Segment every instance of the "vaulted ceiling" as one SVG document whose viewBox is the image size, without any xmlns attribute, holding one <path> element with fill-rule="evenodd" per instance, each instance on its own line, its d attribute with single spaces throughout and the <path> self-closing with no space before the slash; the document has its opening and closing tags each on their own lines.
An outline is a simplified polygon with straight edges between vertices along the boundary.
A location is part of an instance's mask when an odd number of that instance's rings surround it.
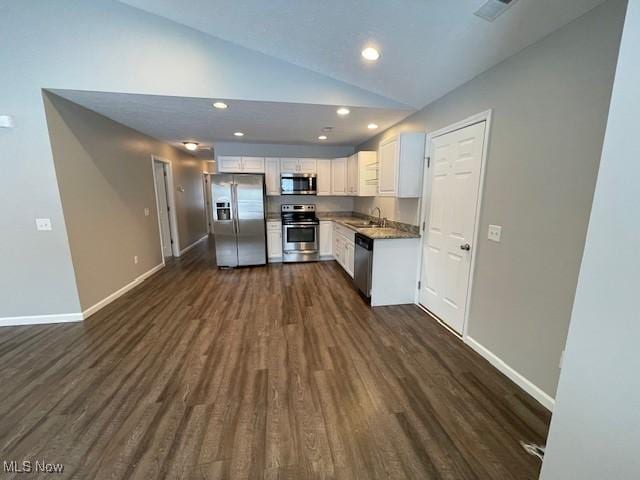
<svg viewBox="0 0 640 480">
<path fill-rule="evenodd" d="M 519 0 L 492 24 L 473 15 L 486 0 L 159 0 L 120 0 L 126 4 L 185 25 L 206 33 L 365 89 L 414 108 L 422 107 L 595 7 L 605 0 Z M 379 47 L 383 57 L 375 64 L 366 63 L 360 56 L 361 48 L 370 44 Z"/>
</svg>

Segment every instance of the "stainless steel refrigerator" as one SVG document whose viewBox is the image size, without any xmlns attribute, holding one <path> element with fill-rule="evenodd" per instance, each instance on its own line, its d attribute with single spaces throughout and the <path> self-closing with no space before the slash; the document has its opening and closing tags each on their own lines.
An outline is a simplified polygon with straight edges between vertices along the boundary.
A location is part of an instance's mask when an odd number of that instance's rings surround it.
<svg viewBox="0 0 640 480">
<path fill-rule="evenodd" d="M 217 174 L 212 176 L 211 184 L 213 208 L 213 230 L 215 241 L 217 263 L 218 267 L 230 267 L 266 264 L 265 177 L 261 174 Z"/>
</svg>

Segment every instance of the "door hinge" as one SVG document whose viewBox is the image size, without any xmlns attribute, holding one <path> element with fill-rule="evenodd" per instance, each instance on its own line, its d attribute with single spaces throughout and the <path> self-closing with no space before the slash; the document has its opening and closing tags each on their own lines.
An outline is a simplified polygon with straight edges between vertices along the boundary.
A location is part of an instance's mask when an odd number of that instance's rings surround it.
<svg viewBox="0 0 640 480">
<path fill-rule="evenodd" d="M 430 168 L 430 163 L 431 157 L 429 156 L 425 159 L 427 159 L 427 168 Z"/>
<path fill-rule="evenodd" d="M 167 175 L 166 171 L 163 171 L 163 172 L 164 177 L 168 176 Z"/>
<path fill-rule="evenodd" d="M 172 245 L 174 243 L 173 239 L 171 239 L 170 242 Z"/>
<path fill-rule="evenodd" d="M 422 226 L 422 231 L 424 232 L 426 229 L 426 223 L 427 222 L 423 221 Z"/>
<path fill-rule="evenodd" d="M 422 289 L 421 288 L 421 281 L 418 281 L 418 290 Z"/>
</svg>

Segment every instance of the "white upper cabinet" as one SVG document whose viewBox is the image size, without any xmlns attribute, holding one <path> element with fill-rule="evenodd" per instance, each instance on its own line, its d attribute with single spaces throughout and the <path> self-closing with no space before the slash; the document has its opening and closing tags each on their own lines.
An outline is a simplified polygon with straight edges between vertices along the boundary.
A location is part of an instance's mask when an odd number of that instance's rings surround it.
<svg viewBox="0 0 640 480">
<path fill-rule="evenodd" d="M 317 195 L 322 196 L 327 196 L 332 195 L 331 185 L 332 175 L 332 161 L 329 159 L 319 159 L 316 161 L 317 177 Z"/>
<path fill-rule="evenodd" d="M 265 173 L 265 161 L 264 157 L 242 157 L 243 172 L 248 173 Z"/>
<path fill-rule="evenodd" d="M 381 142 L 379 146 L 378 165 L 378 196 L 391 196 L 401 198 L 416 198 L 421 196 L 422 190 L 423 171 L 425 159 L 425 133 L 404 133 Z"/>
<path fill-rule="evenodd" d="M 302 173 L 317 173 L 317 160 L 315 159 L 302 158 L 300 159 L 299 160 L 299 168 L 300 166 L 299 172 Z"/>
<path fill-rule="evenodd" d="M 317 165 L 316 159 L 304 158 L 281 158 L 281 165 L 280 163 L 281 172 L 286 173 L 316 173 Z"/>
<path fill-rule="evenodd" d="M 281 172 L 286 173 L 295 173 L 299 171 L 299 159 L 295 158 L 281 158 L 280 163 L 280 168 Z"/>
<path fill-rule="evenodd" d="M 217 159 L 218 172 L 241 173 L 265 173 L 265 161 L 264 157 L 250 157 L 228 156 L 219 156 Z"/>
<path fill-rule="evenodd" d="M 267 196 L 277 196 L 281 194 L 280 181 L 280 158 L 265 158 L 265 177 Z"/>
<path fill-rule="evenodd" d="M 342 195 L 348 195 L 347 188 L 347 158 L 336 158 L 331 161 L 331 192 L 333 196 Z"/>
<path fill-rule="evenodd" d="M 355 154 L 347 157 L 347 191 L 349 195 L 353 195 L 357 194 L 358 177 L 357 173 L 357 157 Z"/>
<path fill-rule="evenodd" d="M 242 169 L 242 157 L 238 156 L 219 156 L 217 159 L 217 166 L 219 172 L 240 172 Z"/>
<path fill-rule="evenodd" d="M 350 156 L 347 160 L 347 195 L 354 196 L 376 196 L 378 192 L 378 165 L 377 152 L 367 151 L 362 151 Z"/>
</svg>

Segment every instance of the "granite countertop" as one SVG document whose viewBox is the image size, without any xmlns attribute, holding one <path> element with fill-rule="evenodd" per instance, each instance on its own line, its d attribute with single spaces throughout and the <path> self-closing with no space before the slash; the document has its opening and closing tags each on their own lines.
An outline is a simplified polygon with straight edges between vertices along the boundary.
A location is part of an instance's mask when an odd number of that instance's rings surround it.
<svg viewBox="0 0 640 480">
<path fill-rule="evenodd" d="M 387 221 L 388 227 L 359 228 L 349 224 L 346 222 L 360 222 L 370 220 L 372 218 L 362 214 L 351 212 L 316 212 L 316 215 L 320 221 L 333 221 L 369 238 L 376 240 L 389 239 L 420 238 L 419 227 L 415 226 L 391 221 Z M 281 218 L 279 213 L 268 213 L 267 217 L 267 221 L 279 221 Z"/>
</svg>

